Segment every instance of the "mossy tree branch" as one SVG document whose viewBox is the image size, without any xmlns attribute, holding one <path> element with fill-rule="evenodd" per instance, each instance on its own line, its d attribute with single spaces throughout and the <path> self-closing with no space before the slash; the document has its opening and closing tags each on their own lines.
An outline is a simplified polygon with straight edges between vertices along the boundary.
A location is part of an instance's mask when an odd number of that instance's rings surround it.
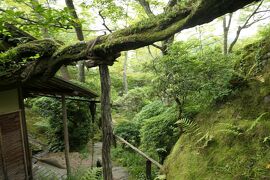
<svg viewBox="0 0 270 180">
<path fill-rule="evenodd" d="M 21 45 L 14 49 L 12 49 L 1 55 L 0 60 L 1 61 L 0 68 L 5 67 L 8 61 L 12 62 L 13 59 L 17 63 L 25 61 L 27 58 L 27 64 L 32 64 L 32 68 L 28 67 L 20 77 L 25 81 L 32 78 L 44 78 L 44 79 L 52 77 L 59 68 L 64 64 L 68 64 L 75 61 L 84 60 L 90 60 L 90 64 L 96 66 L 102 64 L 112 65 L 114 61 L 118 56 L 119 52 L 134 49 L 153 44 L 155 42 L 164 40 L 181 30 L 189 28 L 209 22 L 218 17 L 241 8 L 246 5 L 256 1 L 257 0 L 222 0 L 195 0 L 187 7 L 182 7 L 178 4 L 174 6 L 170 12 L 161 14 L 147 19 L 129 27 L 101 37 L 96 41 L 93 40 L 87 43 L 86 42 L 82 42 L 63 48 L 59 48 L 59 44 L 53 41 L 47 40 L 39 41 L 35 41 Z M 39 57 L 35 60 L 27 57 L 30 57 L 39 53 Z M 88 52 L 89 48 L 88 47 L 95 42 L 95 46 Z M 21 66 L 22 68 L 26 68 L 26 66 Z M 21 49 L 25 49 L 22 52 Z"/>
</svg>

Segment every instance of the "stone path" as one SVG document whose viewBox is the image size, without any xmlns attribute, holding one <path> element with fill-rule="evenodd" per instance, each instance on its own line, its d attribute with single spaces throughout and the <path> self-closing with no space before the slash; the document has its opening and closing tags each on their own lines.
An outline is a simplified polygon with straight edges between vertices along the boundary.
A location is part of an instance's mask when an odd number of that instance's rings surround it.
<svg viewBox="0 0 270 180">
<path fill-rule="evenodd" d="M 112 167 L 113 176 L 114 180 L 128 180 L 129 175 L 127 169 L 123 167 L 119 166 L 115 163 L 113 161 L 113 169 Z M 101 161 L 102 157 L 102 144 L 100 141 L 99 143 L 95 143 L 94 148 L 94 162 L 96 162 L 99 158 Z"/>
<path fill-rule="evenodd" d="M 66 179 L 66 171 L 67 170 L 58 168 L 49 164 L 34 160 L 33 161 L 33 169 L 34 179 L 37 180 L 41 180 L 47 179 L 58 180 Z M 75 168 L 81 166 L 89 167 L 90 166 L 92 161 L 91 156 L 91 152 L 88 157 L 83 159 L 84 160 L 80 160 L 79 153 L 71 153 L 70 159 L 73 167 L 75 166 Z M 129 176 L 127 169 L 123 167 L 119 166 L 115 163 L 113 161 L 113 170 L 112 168 L 114 180 L 128 180 Z M 102 144 L 103 143 L 99 142 L 94 144 L 94 151 L 93 160 L 95 166 L 98 160 L 101 161 L 102 157 Z M 46 155 L 43 155 L 41 158 L 39 155 L 39 158 L 52 159 L 57 159 L 58 162 L 64 166 L 65 166 L 64 155 L 64 153 L 50 153 Z M 39 174 L 39 176 L 36 175 Z M 48 177 L 46 178 L 43 177 Z"/>
</svg>

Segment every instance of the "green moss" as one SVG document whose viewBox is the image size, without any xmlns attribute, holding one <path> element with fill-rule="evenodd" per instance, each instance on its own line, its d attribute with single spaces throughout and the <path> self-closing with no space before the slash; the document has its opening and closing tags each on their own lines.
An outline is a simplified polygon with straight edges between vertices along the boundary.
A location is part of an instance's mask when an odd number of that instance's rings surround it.
<svg viewBox="0 0 270 180">
<path fill-rule="evenodd" d="M 226 123 L 221 123 L 222 121 L 211 127 L 211 131 L 215 142 L 208 146 L 202 148 L 197 146 L 195 139 L 191 140 L 187 135 L 180 138 L 165 163 L 165 171 L 168 180 L 173 179 L 250 179 L 261 179 L 270 176 L 270 170 L 265 167 L 269 164 L 270 151 L 269 153 L 269 144 L 265 143 L 264 139 L 270 135 L 269 128 L 270 130 L 270 124 L 269 119 L 258 123 L 258 125 L 250 131 L 247 131 L 252 124 L 252 120 L 238 120 L 237 125 L 234 120 L 227 120 L 223 119 Z M 203 134 L 210 129 L 209 126 L 200 125 L 204 127 L 202 131 Z"/>
<path fill-rule="evenodd" d="M 54 52 L 55 52 L 59 45 L 54 41 L 52 40 L 47 39 L 43 40 L 38 40 L 29 42 L 18 46 L 0 54 L 0 76 L 14 75 L 14 71 L 15 72 L 22 69 L 21 68 L 29 62 L 40 58 L 51 57 Z"/>
</svg>

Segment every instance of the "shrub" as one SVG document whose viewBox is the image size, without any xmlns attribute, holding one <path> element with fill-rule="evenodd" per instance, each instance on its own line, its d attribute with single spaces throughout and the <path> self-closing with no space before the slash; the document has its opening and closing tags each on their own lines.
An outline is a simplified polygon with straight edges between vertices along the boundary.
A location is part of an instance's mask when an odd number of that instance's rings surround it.
<svg viewBox="0 0 270 180">
<path fill-rule="evenodd" d="M 78 151 L 84 147 L 88 142 L 90 138 L 92 131 L 91 121 L 91 117 L 87 103 L 82 102 L 67 100 L 67 111 L 68 123 L 69 133 L 70 149 Z M 49 122 L 49 128 L 48 132 L 50 147 L 51 151 L 56 151 L 63 150 L 64 141 L 63 124 L 62 110 L 62 106 L 60 101 L 52 98 L 42 97 L 36 99 L 33 104 L 34 110 L 38 112 L 42 117 L 48 118 Z"/>
<path fill-rule="evenodd" d="M 142 125 L 145 120 L 158 115 L 163 112 L 164 112 L 165 108 L 165 107 L 161 101 L 155 101 L 143 107 L 141 111 L 135 115 L 134 119 L 132 120 L 135 121 L 141 125 L 142 127 Z"/>
<path fill-rule="evenodd" d="M 145 180 L 146 178 L 145 169 L 145 165 L 146 161 L 145 158 L 138 154 L 133 151 L 129 151 L 126 149 L 122 149 L 121 147 L 117 147 L 117 148 L 112 149 L 112 159 L 119 163 L 123 166 L 128 168 L 128 170 L 132 177 L 131 179 L 141 180 Z M 152 177 L 154 177 L 157 175 L 158 171 L 158 170 L 153 164 L 151 169 L 152 173 Z"/>
<path fill-rule="evenodd" d="M 117 110 L 126 113 L 126 114 L 128 117 L 132 117 L 135 113 L 139 112 L 145 105 L 149 103 L 148 96 L 148 88 L 139 88 L 141 87 L 133 89 L 129 91 L 128 92 L 128 93 L 118 99 L 117 100 L 114 104 L 117 108 Z"/>
<path fill-rule="evenodd" d="M 162 113 L 147 120 L 146 120 L 141 129 L 141 147 L 148 152 L 153 155 L 158 155 L 160 159 L 161 162 L 163 162 L 164 158 L 168 155 L 171 149 L 176 142 L 179 137 L 179 129 L 178 129 L 176 124 L 175 124 L 177 120 L 177 108 L 175 107 L 170 107 L 172 108 L 167 108 L 167 110 Z"/>
<path fill-rule="evenodd" d="M 135 146 L 139 146 L 140 140 L 140 136 L 139 125 L 137 123 L 130 121 L 124 121 L 120 123 L 119 123 L 114 130 L 114 133 L 119 136 L 123 138 Z"/>
</svg>

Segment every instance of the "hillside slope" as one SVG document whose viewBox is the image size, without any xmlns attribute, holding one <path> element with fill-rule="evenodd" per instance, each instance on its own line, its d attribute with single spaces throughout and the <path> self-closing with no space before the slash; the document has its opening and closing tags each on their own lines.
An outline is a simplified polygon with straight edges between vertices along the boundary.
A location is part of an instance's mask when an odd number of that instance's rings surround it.
<svg viewBox="0 0 270 180">
<path fill-rule="evenodd" d="M 255 43 L 245 47 L 241 60 L 236 67 L 243 78 L 235 79 L 235 86 L 238 86 L 233 94 L 224 102 L 217 104 L 206 111 L 199 114 L 194 121 L 198 126 L 189 133 L 185 133 L 181 136 L 168 157 L 165 163 L 164 168 L 168 180 L 209 179 L 270 179 L 270 52 L 270 41 L 268 37 Z"/>
</svg>

